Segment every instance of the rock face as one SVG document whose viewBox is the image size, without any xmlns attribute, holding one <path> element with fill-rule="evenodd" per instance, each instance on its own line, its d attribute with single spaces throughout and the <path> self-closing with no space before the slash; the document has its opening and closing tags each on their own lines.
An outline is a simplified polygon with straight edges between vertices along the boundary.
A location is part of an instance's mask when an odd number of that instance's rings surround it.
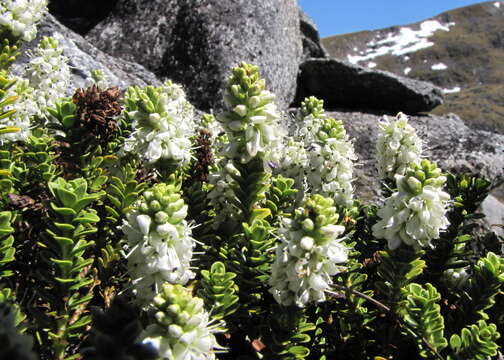
<svg viewBox="0 0 504 360">
<path fill-rule="evenodd" d="M 296 76 L 302 56 L 302 43 L 300 31 L 299 14 L 297 3 L 291 0 L 270 0 L 258 1 L 236 0 L 229 1 L 211 0 L 120 0 L 108 18 L 96 26 L 86 37 L 91 42 L 104 51 L 116 57 L 140 63 L 160 77 L 167 77 L 186 86 L 190 100 L 195 106 L 203 110 L 222 107 L 222 93 L 230 67 L 234 66 L 240 61 L 246 61 L 260 66 L 271 90 L 276 93 L 281 106 L 286 107 L 293 101 L 296 85 Z"/>
<path fill-rule="evenodd" d="M 296 98 L 296 105 L 307 96 L 312 95 L 324 100 L 326 108 L 339 109 L 363 109 L 396 112 L 400 111 L 410 114 L 429 111 L 444 101 L 441 90 L 429 83 L 402 77 L 383 71 L 371 70 L 336 59 L 310 59 L 301 64 L 298 82 L 298 90 Z"/>
<path fill-rule="evenodd" d="M 424 141 L 424 155 L 431 160 L 436 161 L 444 171 L 461 172 L 468 172 L 481 175 L 493 180 L 495 184 L 504 181 L 504 135 L 497 134 L 481 130 L 475 130 L 465 125 L 463 121 L 455 115 L 445 116 L 410 116 L 410 123 Z M 361 166 L 356 167 L 356 184 L 358 193 L 365 199 L 372 199 L 379 194 L 378 174 L 376 168 L 375 147 L 378 130 L 378 122 L 381 116 L 356 112 L 331 112 L 327 115 L 343 121 L 349 136 L 354 139 L 355 148 L 359 158 L 357 163 Z"/>
<path fill-rule="evenodd" d="M 430 19 L 413 24 L 382 29 L 334 36 L 321 40 L 332 58 L 344 59 L 359 65 L 392 72 L 396 74 L 430 82 L 444 89 L 446 96 L 445 104 L 435 109 L 434 113 L 439 114 L 456 113 L 466 122 L 482 128 L 504 132 L 504 65 L 504 1 L 491 1 L 460 8 L 445 12 Z"/>
<path fill-rule="evenodd" d="M 302 37 L 303 51 L 303 59 L 314 58 L 324 58 L 328 57 L 327 51 L 326 51 L 321 42 L 317 27 L 311 18 L 300 8 L 299 10 L 300 24 L 300 28 Z"/>
<path fill-rule="evenodd" d="M 483 202 L 481 205 L 481 211 L 485 214 L 486 218 L 486 222 L 491 230 L 495 232 L 500 236 L 504 236 L 504 229 L 497 226 L 491 226 L 497 224 L 499 225 L 504 224 L 504 206 L 503 202 L 494 196 L 490 194 Z"/>
<path fill-rule="evenodd" d="M 31 42 L 24 45 L 21 50 L 23 55 L 18 58 L 13 66 L 13 72 L 19 76 L 23 65 L 29 61 L 26 51 L 35 48 L 43 36 L 51 36 L 57 39 L 64 55 L 69 58 L 69 64 L 71 68 L 73 82 L 71 92 L 76 88 L 85 86 L 86 80 L 91 77 L 91 71 L 98 69 L 102 69 L 107 76 L 111 85 L 119 86 L 125 88 L 130 85 L 136 85 L 143 86 L 151 84 L 156 85 L 161 84 L 155 75 L 148 71 L 141 65 L 120 59 L 115 58 L 104 53 L 96 48 L 79 35 L 63 26 L 51 15 L 47 14 L 39 24 L 37 38 Z"/>
</svg>

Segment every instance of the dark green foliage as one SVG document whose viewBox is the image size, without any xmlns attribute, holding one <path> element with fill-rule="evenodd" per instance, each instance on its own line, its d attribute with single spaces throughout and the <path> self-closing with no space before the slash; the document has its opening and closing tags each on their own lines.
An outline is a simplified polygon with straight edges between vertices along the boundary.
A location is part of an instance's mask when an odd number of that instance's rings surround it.
<svg viewBox="0 0 504 360">
<path fill-rule="evenodd" d="M 309 322 L 304 311 L 295 307 L 284 307 L 276 305 L 272 305 L 271 312 L 272 316 L 269 318 L 268 325 L 269 330 L 267 334 L 267 350 L 265 356 L 266 359 L 271 359 L 294 360 L 307 358 L 310 354 L 309 344 L 311 340 L 310 334 L 316 328 L 314 324 Z"/>
<path fill-rule="evenodd" d="M 202 278 L 199 283 L 198 296 L 202 298 L 209 309 L 212 309 L 212 317 L 217 320 L 225 319 L 226 318 L 237 310 L 239 306 L 239 299 L 237 295 L 238 289 L 234 281 L 236 274 L 226 271 L 225 265 L 221 262 L 216 262 L 211 266 L 210 270 L 202 270 L 201 273 Z"/>
<path fill-rule="evenodd" d="M 233 178 L 236 182 L 236 187 L 233 188 L 234 192 L 240 203 L 240 207 L 243 212 L 243 221 L 250 221 L 256 216 L 252 214 L 255 209 L 258 209 L 266 197 L 266 193 L 269 187 L 269 181 L 270 175 L 264 171 L 263 162 L 261 158 L 255 158 L 246 164 L 242 164 L 237 161 L 234 164 L 240 176 L 234 176 Z"/>
<path fill-rule="evenodd" d="M 446 190 L 454 200 L 453 207 L 447 214 L 450 224 L 447 230 L 441 234 L 440 238 L 433 241 L 434 249 L 428 249 L 426 254 L 427 268 L 427 272 L 430 281 L 437 279 L 441 276 L 445 270 L 461 268 L 468 265 L 471 258 L 476 257 L 473 252 L 474 246 L 470 246 L 474 236 L 474 231 L 479 225 L 474 221 L 481 218 L 485 215 L 477 212 L 478 207 L 488 194 L 491 183 L 485 179 L 470 175 L 457 175 L 449 174 L 447 177 L 447 183 Z"/>
<path fill-rule="evenodd" d="M 14 326 L 16 326 L 22 334 L 26 330 L 22 323 L 26 320 L 26 315 L 21 312 L 19 305 L 15 303 L 15 297 L 10 288 L 4 288 L 0 290 L 0 304 L 6 303 L 10 303 L 10 312 L 13 317 Z"/>
<path fill-rule="evenodd" d="M 448 345 L 447 341 L 444 337 L 444 320 L 440 313 L 440 307 L 438 303 L 441 297 L 433 285 L 428 283 L 423 286 L 415 283 L 411 283 L 406 287 L 402 289 L 406 302 L 403 316 L 405 323 L 415 330 L 416 335 L 423 338 L 428 343 L 432 346 L 432 348 L 439 352 Z M 424 344 L 419 339 L 420 353 L 421 357 L 428 357 L 432 356 L 431 349 L 426 348 Z"/>
<path fill-rule="evenodd" d="M 464 360 L 468 359 L 481 360 L 485 360 L 496 355 L 497 355 L 498 346 L 496 340 L 500 338 L 500 336 L 494 324 L 487 324 L 484 320 L 480 320 L 475 324 L 463 328 L 460 335 L 454 334 L 450 339 L 450 347 L 454 353 L 446 358 L 449 360 Z"/>
<path fill-rule="evenodd" d="M 395 308 L 400 307 L 400 302 L 404 297 L 400 290 L 406 286 L 422 273 L 425 266 L 425 261 L 420 259 L 424 251 L 415 251 L 412 247 L 403 246 L 395 250 L 380 251 L 379 254 L 380 263 L 378 267 L 378 276 L 383 280 L 376 283 L 377 291 L 388 299 L 388 303 Z"/>
<path fill-rule="evenodd" d="M 87 181 L 81 177 L 67 182 L 63 178 L 59 178 L 49 184 L 49 189 L 54 200 L 50 202 L 51 213 L 50 225 L 46 232 L 43 242 L 38 245 L 44 248 L 41 255 L 46 262 L 51 265 L 47 273 L 41 273 L 42 281 L 59 292 L 59 297 L 46 293 L 47 299 L 54 310 L 55 329 L 50 329 L 47 333 L 53 345 L 54 355 L 56 359 L 63 359 L 70 339 L 82 337 L 82 331 L 91 321 L 91 317 L 87 315 L 82 315 L 83 307 L 93 299 L 92 289 L 94 280 L 92 276 L 93 272 L 91 268 L 94 259 L 85 257 L 85 251 L 95 243 L 87 239 L 90 234 L 97 233 L 97 228 L 93 226 L 100 220 L 95 211 L 86 209 L 89 205 L 99 199 L 104 193 L 87 194 Z"/>
<path fill-rule="evenodd" d="M 494 305 L 496 296 L 501 292 L 504 282 L 504 259 L 490 252 L 485 258 L 481 258 L 472 268 L 472 275 L 461 289 L 457 303 L 457 310 L 453 316 L 453 323 L 456 325 L 454 330 L 460 330 L 464 325 L 476 323 L 479 320 L 490 320 L 486 311 Z"/>
<path fill-rule="evenodd" d="M 12 212 L 4 211 L 0 213 L 0 279 L 7 277 L 12 275 L 12 271 L 8 269 L 8 264 L 14 260 L 15 248 L 13 247 L 14 239 L 12 235 L 14 228 L 10 225 L 13 219 Z"/>
<path fill-rule="evenodd" d="M 273 220 L 272 223 L 277 224 L 280 217 L 289 217 L 293 209 L 293 204 L 294 204 L 296 195 L 298 191 L 297 189 L 293 188 L 295 182 L 293 179 L 284 177 L 280 175 L 271 179 L 271 185 L 266 195 L 266 207 L 270 209 Z"/>
</svg>

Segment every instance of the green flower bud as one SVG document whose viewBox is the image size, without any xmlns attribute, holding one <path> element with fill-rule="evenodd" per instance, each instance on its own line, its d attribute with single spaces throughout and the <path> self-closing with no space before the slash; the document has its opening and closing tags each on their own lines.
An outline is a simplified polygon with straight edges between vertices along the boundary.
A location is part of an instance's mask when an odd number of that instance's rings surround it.
<svg viewBox="0 0 504 360">
<path fill-rule="evenodd" d="M 302 224 L 303 230 L 308 231 L 313 231 L 314 227 L 314 224 L 312 220 L 308 218 L 306 218 L 303 222 L 303 226 Z"/>
</svg>

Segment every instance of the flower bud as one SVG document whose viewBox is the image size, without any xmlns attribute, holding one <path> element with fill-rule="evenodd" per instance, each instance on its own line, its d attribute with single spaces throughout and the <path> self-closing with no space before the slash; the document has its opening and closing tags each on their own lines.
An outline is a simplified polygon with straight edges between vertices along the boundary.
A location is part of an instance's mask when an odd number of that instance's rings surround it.
<svg viewBox="0 0 504 360">
<path fill-rule="evenodd" d="M 240 116 L 243 117 L 247 114 L 247 107 L 245 105 L 241 104 L 239 105 L 238 105 L 234 108 L 234 112 Z"/>
</svg>

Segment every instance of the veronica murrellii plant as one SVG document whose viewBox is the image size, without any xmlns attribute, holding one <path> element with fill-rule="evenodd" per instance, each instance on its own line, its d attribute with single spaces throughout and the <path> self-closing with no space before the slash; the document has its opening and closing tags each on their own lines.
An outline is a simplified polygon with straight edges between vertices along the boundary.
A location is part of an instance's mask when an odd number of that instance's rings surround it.
<svg viewBox="0 0 504 360">
<path fill-rule="evenodd" d="M 305 145 L 309 160 L 309 165 L 306 171 L 307 181 L 311 193 L 324 195 L 333 199 L 336 205 L 348 208 L 352 206 L 353 200 L 353 188 L 352 184 L 354 163 L 357 159 L 353 144 L 350 140 L 341 121 L 326 116 L 323 107 L 323 102 L 314 97 L 310 97 L 304 101 L 298 113 L 299 127 L 296 132 L 297 136 Z"/>
<path fill-rule="evenodd" d="M 184 91 L 179 85 L 168 82 L 159 87 L 148 86 L 143 89 L 139 87 L 130 87 L 126 94 L 125 115 L 131 123 L 134 130 L 130 137 L 126 139 L 121 154 L 125 155 L 130 153 L 138 157 L 151 166 L 163 168 L 177 168 L 188 164 L 191 158 L 191 152 L 192 144 L 190 139 L 195 133 L 195 124 L 193 107 L 186 99 Z"/>
<path fill-rule="evenodd" d="M 127 219 L 122 228 L 127 237 L 130 252 L 128 256 L 128 268 L 133 282 L 135 294 L 141 303 L 148 304 L 159 291 L 165 282 L 176 284 L 185 284 L 195 276 L 190 264 L 196 243 L 192 236 L 190 227 L 185 219 L 187 215 L 187 206 L 181 196 L 179 186 L 175 183 L 168 184 L 160 183 L 143 192 L 142 197 L 131 212 L 127 215 Z"/>
<path fill-rule="evenodd" d="M 384 116 L 382 121 L 379 122 L 379 130 L 376 145 L 376 151 L 377 167 L 380 178 L 394 181 L 395 174 L 403 175 L 411 163 L 417 163 L 421 160 L 422 146 L 422 142 L 416 133 L 416 131 L 408 122 L 408 118 L 404 113 L 399 113 L 395 120 L 390 121 L 388 117 Z"/>
<path fill-rule="evenodd" d="M 322 302 L 326 299 L 325 291 L 330 289 L 332 282 L 332 277 L 344 269 L 341 264 L 347 261 L 349 249 L 343 244 L 345 227 L 337 224 L 338 216 L 332 199 L 316 195 L 306 199 L 302 207 L 296 209 L 292 219 L 285 219 L 280 232 L 281 241 L 276 250 L 276 258 L 271 268 L 271 276 L 269 280 L 270 290 L 277 302 L 283 305 L 295 305 L 302 307 L 310 303 Z"/>
<path fill-rule="evenodd" d="M 265 80 L 259 78 L 258 67 L 241 62 L 240 66 L 233 68 L 224 99 L 228 109 L 217 118 L 228 134 L 229 144 L 225 151 L 228 158 L 235 158 L 239 157 L 241 162 L 246 163 L 259 154 L 267 153 L 271 149 L 273 144 L 281 139 L 279 132 L 279 122 L 280 115 L 274 102 L 276 96 L 265 89 Z"/>
<path fill-rule="evenodd" d="M 386 201 L 384 206 L 377 212 L 381 220 L 373 226 L 373 234 L 378 238 L 383 238 L 387 240 L 389 249 L 396 249 L 403 243 L 417 249 L 423 248 L 430 245 L 432 240 L 438 238 L 441 231 L 449 225 L 446 215 L 448 208 L 450 197 L 443 189 L 446 178 L 436 164 L 424 159 L 419 164 L 414 164 L 406 170 L 404 175 L 395 175 L 398 191 L 394 192 Z"/>
<path fill-rule="evenodd" d="M 143 343 L 150 345 L 156 349 L 161 359 L 188 360 L 211 360 L 216 358 L 216 352 L 222 349 L 217 342 L 215 334 L 219 332 L 219 323 L 212 324 L 209 313 L 204 309 L 204 303 L 202 299 L 191 295 L 188 290 L 180 285 L 164 284 L 159 293 L 153 300 L 155 311 L 155 321 L 147 327 L 141 337 Z"/>
</svg>

